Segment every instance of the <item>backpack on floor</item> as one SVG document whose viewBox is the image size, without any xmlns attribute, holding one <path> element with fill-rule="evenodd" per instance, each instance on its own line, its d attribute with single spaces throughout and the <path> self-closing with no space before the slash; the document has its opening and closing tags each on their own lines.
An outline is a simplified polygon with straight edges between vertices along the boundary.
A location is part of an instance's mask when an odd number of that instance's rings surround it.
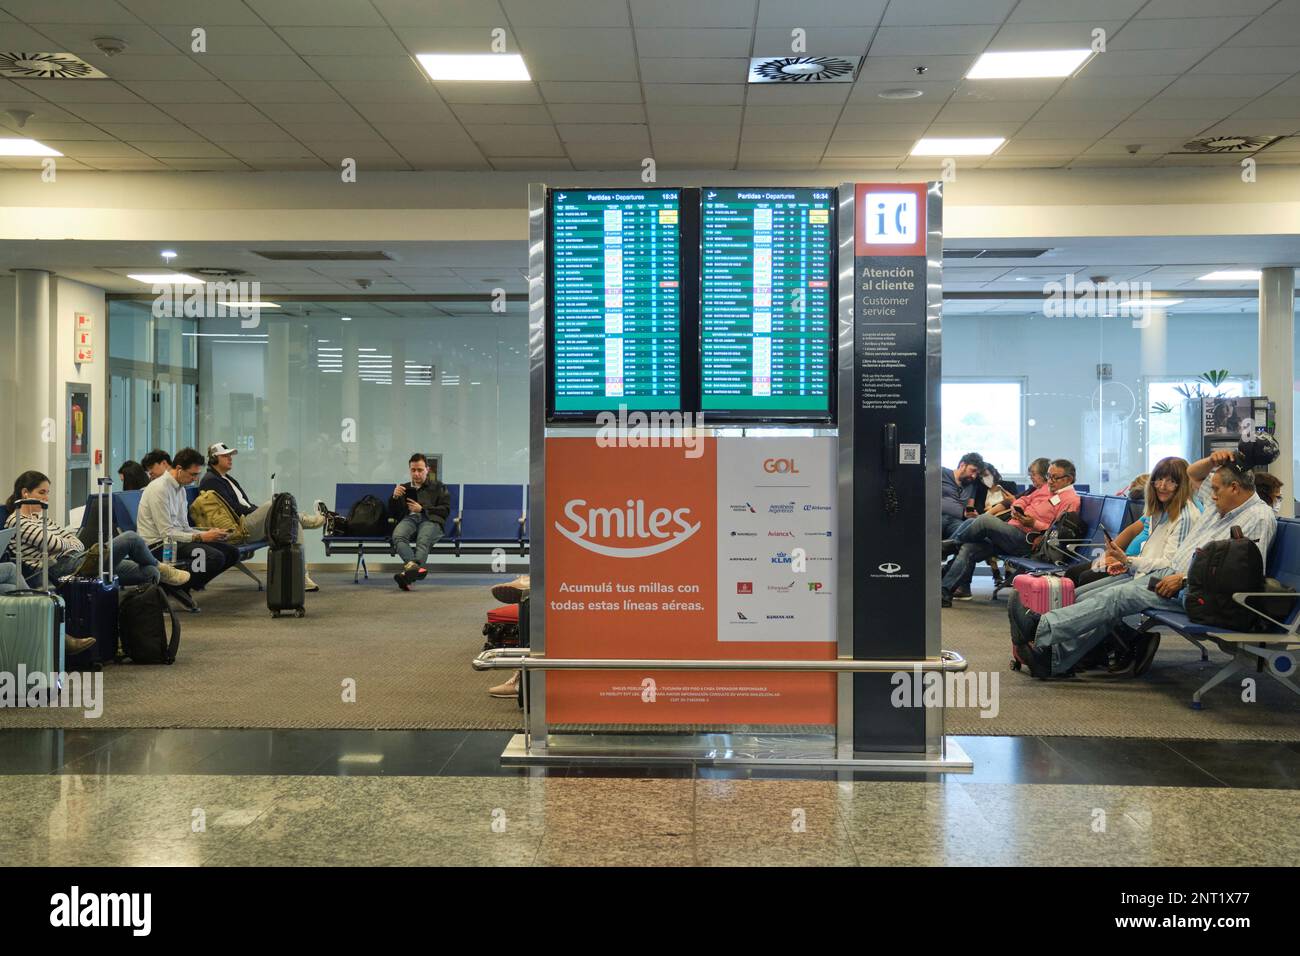
<svg viewBox="0 0 1300 956">
<path fill-rule="evenodd" d="M 266 525 L 266 534 L 268 542 L 272 548 L 280 549 L 290 547 L 298 543 L 299 531 L 298 509 L 293 495 L 288 493 L 277 493 L 272 497 L 270 511 Z"/>
<path fill-rule="evenodd" d="M 118 629 L 123 656 L 138 664 L 173 664 L 177 654 L 181 631 L 179 620 L 162 587 L 154 584 L 121 588 L 118 615 Z M 171 624 L 171 636 L 166 632 L 168 618 Z"/>
<path fill-rule="evenodd" d="M 189 508 L 189 516 L 194 528 L 213 528 L 225 530 L 229 533 L 224 543 L 233 544 L 240 544 L 248 541 L 248 534 L 243 520 L 215 490 L 202 490 Z"/>
<path fill-rule="evenodd" d="M 1236 603 L 1231 596 L 1236 592 L 1259 592 L 1264 590 L 1264 572 L 1262 555 L 1253 540 L 1245 538 L 1240 526 L 1232 526 L 1229 538 L 1211 541 L 1197 550 L 1187 574 L 1185 607 L 1189 620 L 1193 623 L 1227 628 L 1237 631 L 1253 631 L 1260 619 L 1251 610 Z"/>
<path fill-rule="evenodd" d="M 366 536 L 383 537 L 389 534 L 389 518 L 386 504 L 374 495 L 367 494 L 353 503 L 339 533 L 354 536 Z"/>
</svg>

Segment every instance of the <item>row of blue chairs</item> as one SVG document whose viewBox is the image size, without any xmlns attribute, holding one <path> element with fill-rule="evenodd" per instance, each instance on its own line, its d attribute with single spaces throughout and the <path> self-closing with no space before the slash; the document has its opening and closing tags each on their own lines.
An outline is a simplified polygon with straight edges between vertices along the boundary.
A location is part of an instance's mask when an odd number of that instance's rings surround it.
<svg viewBox="0 0 1300 956">
<path fill-rule="evenodd" d="M 521 556 L 527 555 L 529 539 L 526 484 L 449 484 L 451 509 L 443 537 L 434 548 L 434 553 L 450 553 L 454 555 L 491 553 L 498 549 L 511 548 Z M 354 582 L 369 576 L 365 560 L 367 554 L 396 555 L 389 536 L 328 535 L 322 538 L 327 555 L 340 554 L 355 555 Z M 392 494 L 393 484 L 357 483 L 336 484 L 334 511 L 345 516 L 354 504 L 366 495 L 372 495 L 386 504 Z"/>
<path fill-rule="evenodd" d="M 1117 534 L 1140 516 L 1141 505 L 1125 497 L 1096 495 L 1080 492 L 1080 518 L 1086 527 L 1082 538 L 1072 544 L 1081 551 L 1087 550 L 1088 546 L 1104 544 L 1103 525 L 1113 536 Z M 1000 555 L 1000 559 L 1009 569 L 1019 573 L 1029 573 L 1054 569 L 1057 565 L 1018 555 Z M 993 598 L 997 599 L 999 591 L 1010 586 L 1011 575 L 1005 575 L 1003 585 L 994 588 Z"/>
</svg>

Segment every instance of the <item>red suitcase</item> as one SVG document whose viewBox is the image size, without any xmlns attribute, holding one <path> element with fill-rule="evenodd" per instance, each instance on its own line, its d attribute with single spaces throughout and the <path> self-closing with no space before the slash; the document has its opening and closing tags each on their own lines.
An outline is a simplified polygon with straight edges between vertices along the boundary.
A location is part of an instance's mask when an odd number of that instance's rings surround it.
<svg viewBox="0 0 1300 956">
<path fill-rule="evenodd" d="M 1072 580 L 1062 575 L 1044 574 L 1020 574 L 1014 578 L 1013 585 L 1023 605 L 1036 613 L 1044 614 L 1054 609 L 1073 605 L 1075 596 L 1075 586 Z"/>
<path fill-rule="evenodd" d="M 485 638 L 484 649 L 521 646 L 520 604 L 510 604 L 497 607 L 487 612 L 487 621 L 482 632 Z"/>
</svg>

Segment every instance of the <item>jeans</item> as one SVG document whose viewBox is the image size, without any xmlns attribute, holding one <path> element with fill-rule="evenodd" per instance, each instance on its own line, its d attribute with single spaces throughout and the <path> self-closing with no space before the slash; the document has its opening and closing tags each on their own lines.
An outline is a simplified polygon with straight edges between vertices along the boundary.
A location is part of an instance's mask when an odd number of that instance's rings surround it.
<svg viewBox="0 0 1300 956">
<path fill-rule="evenodd" d="M 975 519 L 965 519 L 945 513 L 941 513 L 941 533 L 944 540 L 954 538 L 968 522 Z"/>
<path fill-rule="evenodd" d="M 18 575 L 17 566 L 12 563 L 6 562 L 0 564 L 0 594 L 11 592 L 25 586 Z"/>
<path fill-rule="evenodd" d="M 968 589 L 976 566 L 988 558 L 1002 554 L 1027 555 L 1031 549 L 1025 538 L 1025 531 L 988 513 L 968 522 L 954 537 L 963 544 L 942 581 L 943 590 L 949 594 L 959 587 Z"/>
<path fill-rule="evenodd" d="M 429 553 L 443 535 L 443 527 L 437 522 L 428 518 L 421 512 L 406 515 L 393 530 L 392 539 L 394 548 L 405 563 L 413 562 L 423 567 Z"/>
<path fill-rule="evenodd" d="M 1066 672 L 1112 631 L 1126 617 L 1148 609 L 1156 609 L 1181 612 L 1185 609 L 1181 599 L 1163 598 L 1148 588 L 1148 580 L 1162 578 L 1164 571 L 1132 579 L 1117 575 L 1114 581 L 1096 582 L 1081 590 L 1091 592 L 1071 606 L 1050 611 L 1040 619 L 1034 643 L 1052 648 L 1052 670 L 1054 674 Z"/>
<path fill-rule="evenodd" d="M 155 583 L 159 580 L 158 561 L 150 552 L 144 539 L 136 532 L 123 532 L 112 540 L 113 565 L 112 570 L 122 584 L 131 585 Z M 53 560 L 50 569 L 50 580 L 55 583 L 59 578 L 73 574 L 86 558 L 86 552 L 78 552 Z M 33 576 L 29 576 L 29 580 L 38 581 L 40 577 L 39 572 Z M 97 564 L 91 573 L 98 574 Z"/>
<path fill-rule="evenodd" d="M 179 569 L 188 571 L 191 576 L 184 590 L 201 590 L 224 570 L 238 563 L 239 559 L 239 550 L 234 546 L 216 542 L 207 543 L 196 541 L 175 544 L 176 557 L 171 564 Z M 162 553 L 162 544 L 150 550 L 154 557 L 160 558 Z M 199 571 L 196 566 L 199 551 L 203 553 L 202 562 L 203 570 Z"/>
</svg>

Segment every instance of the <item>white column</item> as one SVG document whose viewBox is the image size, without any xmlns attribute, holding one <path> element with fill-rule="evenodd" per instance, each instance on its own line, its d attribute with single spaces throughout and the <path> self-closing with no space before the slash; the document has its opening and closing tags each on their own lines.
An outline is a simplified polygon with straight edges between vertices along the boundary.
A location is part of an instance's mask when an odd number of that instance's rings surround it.
<svg viewBox="0 0 1300 956">
<path fill-rule="evenodd" d="M 21 400 L 7 411 L 14 416 L 14 456 L 21 470 L 36 469 L 48 474 L 57 489 L 64 479 L 57 452 L 60 429 L 66 428 L 60 396 L 54 396 L 54 329 L 50 312 L 50 273 L 42 270 L 15 269 L 16 285 L 15 323 L 16 391 Z"/>
<path fill-rule="evenodd" d="M 1296 452 L 1293 433 L 1294 347 L 1294 324 L 1295 268 L 1290 266 L 1263 268 L 1259 282 L 1259 362 L 1261 393 L 1274 401 L 1276 409 L 1276 435 L 1282 450 L 1278 460 L 1267 469 L 1283 483 L 1283 515 L 1294 516 L 1297 493 L 1294 482 Z"/>
</svg>

